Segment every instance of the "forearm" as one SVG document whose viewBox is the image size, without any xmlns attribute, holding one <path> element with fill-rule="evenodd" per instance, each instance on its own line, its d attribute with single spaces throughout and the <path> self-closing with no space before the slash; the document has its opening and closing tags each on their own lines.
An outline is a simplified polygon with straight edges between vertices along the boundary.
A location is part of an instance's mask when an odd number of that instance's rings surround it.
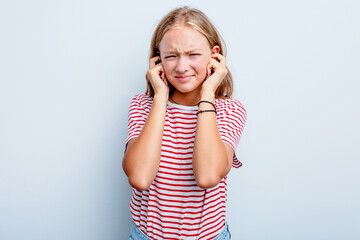
<svg viewBox="0 0 360 240">
<path fill-rule="evenodd" d="M 150 112 L 139 136 L 132 141 L 128 146 L 123 159 L 123 168 L 128 177 L 130 185 L 140 190 L 144 190 L 148 188 L 156 176 L 160 164 L 161 146 L 163 134 L 165 119 L 167 99 L 155 95 Z"/>
<path fill-rule="evenodd" d="M 216 186 L 225 175 L 230 171 L 231 165 L 230 157 L 222 140 L 219 133 L 215 113 L 210 112 L 199 113 L 197 119 L 197 125 L 195 137 L 193 156 L 193 169 L 196 181 L 200 187 L 207 188 Z M 214 95 L 210 93 L 203 93 L 200 99 L 212 102 L 214 101 Z M 198 110 L 208 110 L 213 109 L 212 105 L 207 103 L 201 103 Z"/>
</svg>

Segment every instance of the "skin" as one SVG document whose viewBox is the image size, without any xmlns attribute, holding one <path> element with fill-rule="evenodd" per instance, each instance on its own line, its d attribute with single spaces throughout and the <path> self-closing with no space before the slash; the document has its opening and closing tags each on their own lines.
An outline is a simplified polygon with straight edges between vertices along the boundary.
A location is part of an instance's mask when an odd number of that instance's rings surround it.
<svg viewBox="0 0 360 240">
<path fill-rule="evenodd" d="M 168 81 L 176 88 L 171 98 L 177 103 L 183 105 L 195 105 L 202 100 L 214 102 L 215 92 L 227 73 L 225 57 L 219 54 L 219 46 L 210 47 L 206 38 L 199 32 L 187 26 L 183 25 L 167 31 L 160 43 L 160 55 L 151 59 L 147 73 L 155 93 L 153 104 L 145 124 L 139 136 L 130 140 L 123 158 L 123 168 L 128 177 L 130 185 L 139 190 L 147 190 L 155 178 L 160 164 L 161 144 L 165 121 L 166 106 L 169 99 L 169 92 Z M 213 112 L 198 113 L 193 155 L 193 171 L 198 186 L 202 188 L 210 188 L 216 186 L 230 171 L 234 152 L 231 146 L 221 140 L 217 127 L 216 116 Z M 209 103 L 201 103 L 198 110 L 208 110 L 213 108 Z M 162 60 L 159 64 L 154 64 L 159 60 Z"/>
</svg>

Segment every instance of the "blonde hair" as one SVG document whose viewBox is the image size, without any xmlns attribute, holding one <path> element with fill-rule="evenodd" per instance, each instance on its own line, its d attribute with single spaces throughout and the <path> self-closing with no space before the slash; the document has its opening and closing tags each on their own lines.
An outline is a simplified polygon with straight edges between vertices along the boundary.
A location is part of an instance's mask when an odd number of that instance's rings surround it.
<svg viewBox="0 0 360 240">
<path fill-rule="evenodd" d="M 204 13 L 197 9 L 186 7 L 177 8 L 168 13 L 160 22 L 157 26 L 153 34 L 151 42 L 149 58 L 150 59 L 158 55 L 159 55 L 159 46 L 162 39 L 166 32 L 171 29 L 175 28 L 184 24 L 196 30 L 206 37 L 209 43 L 211 50 L 214 46 L 218 45 L 220 49 L 220 54 L 225 56 L 226 52 L 226 47 L 224 42 L 219 33 Z M 232 76 L 229 70 L 224 79 L 218 88 L 215 93 L 215 98 L 231 98 L 233 91 L 233 83 Z M 146 93 L 152 97 L 154 96 L 154 91 L 152 87 L 151 82 L 146 75 L 147 85 Z M 170 91 L 170 95 L 174 91 L 174 87 L 169 83 Z"/>
</svg>

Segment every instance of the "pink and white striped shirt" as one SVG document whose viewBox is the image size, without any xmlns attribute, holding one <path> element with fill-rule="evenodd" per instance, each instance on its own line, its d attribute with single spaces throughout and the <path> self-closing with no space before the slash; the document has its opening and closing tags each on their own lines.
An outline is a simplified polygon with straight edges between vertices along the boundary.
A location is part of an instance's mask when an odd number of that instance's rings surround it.
<svg viewBox="0 0 360 240">
<path fill-rule="evenodd" d="M 159 169 L 155 179 L 148 190 L 140 191 L 134 189 L 130 205 L 131 214 L 134 221 L 141 231 L 151 239 L 213 239 L 221 232 L 224 226 L 226 211 L 225 207 L 227 192 L 226 176 L 215 188 L 202 189 L 197 186 L 193 173 L 192 164 L 192 157 L 197 119 L 196 114 L 198 106 L 185 106 L 167 102 L 165 124 L 161 149 L 161 157 Z M 216 99 L 215 104 L 218 112 L 217 117 L 218 130 L 223 141 L 229 144 L 234 150 L 233 166 L 237 168 L 243 165 L 238 160 L 235 154 L 236 147 L 242 133 L 246 119 L 246 111 L 244 107 L 238 100 L 230 99 Z M 139 135 L 141 130 L 144 125 L 151 108 L 153 99 L 149 95 L 139 94 L 132 99 L 129 110 L 128 129 L 128 137 L 126 142 Z"/>
</svg>

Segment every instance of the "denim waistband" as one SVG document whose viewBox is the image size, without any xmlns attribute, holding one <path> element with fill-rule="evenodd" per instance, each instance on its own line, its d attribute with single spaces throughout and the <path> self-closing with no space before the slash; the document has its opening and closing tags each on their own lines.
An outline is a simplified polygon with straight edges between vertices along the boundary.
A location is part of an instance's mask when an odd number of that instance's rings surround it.
<svg viewBox="0 0 360 240">
<path fill-rule="evenodd" d="M 130 233 L 129 240 L 151 240 L 136 226 L 135 222 L 132 222 L 131 232 Z M 218 236 L 212 240 L 227 240 L 231 239 L 231 235 L 230 233 L 228 224 L 225 221 L 225 225 L 224 227 Z"/>
<path fill-rule="evenodd" d="M 150 238 L 149 238 L 136 226 L 135 222 L 132 222 L 131 230 L 129 238 L 129 240 L 150 240 Z"/>
</svg>

